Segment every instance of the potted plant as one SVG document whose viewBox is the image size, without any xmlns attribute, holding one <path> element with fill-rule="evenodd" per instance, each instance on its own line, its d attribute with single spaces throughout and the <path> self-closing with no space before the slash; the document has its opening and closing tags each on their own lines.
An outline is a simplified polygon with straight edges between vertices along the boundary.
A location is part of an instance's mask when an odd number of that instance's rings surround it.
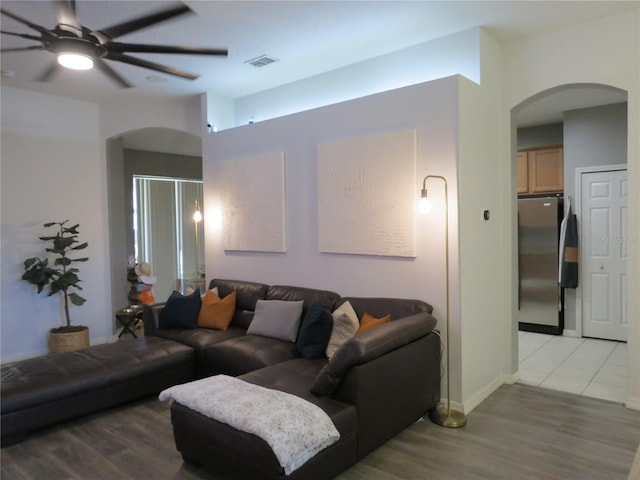
<svg viewBox="0 0 640 480">
<path fill-rule="evenodd" d="M 49 351 L 54 352 L 75 350 L 89 346 L 89 330 L 87 326 L 77 326 L 71 325 L 69 310 L 69 303 L 79 306 L 83 305 L 87 300 L 73 290 L 82 290 L 78 274 L 79 270 L 72 265 L 76 263 L 89 261 L 87 257 L 72 259 L 69 255 L 86 248 L 88 243 L 79 243 L 77 238 L 79 234 L 78 230 L 79 224 L 71 226 L 66 226 L 68 220 L 60 222 L 51 222 L 43 224 L 45 228 L 56 227 L 58 231 L 55 236 L 40 236 L 40 240 L 52 242 L 52 246 L 45 251 L 56 258 L 51 265 L 48 257 L 41 258 L 37 257 L 29 258 L 24 261 L 24 272 L 22 279 L 36 286 L 38 294 L 48 287 L 48 297 L 59 293 L 63 295 L 66 325 L 51 329 L 49 337 Z"/>
</svg>

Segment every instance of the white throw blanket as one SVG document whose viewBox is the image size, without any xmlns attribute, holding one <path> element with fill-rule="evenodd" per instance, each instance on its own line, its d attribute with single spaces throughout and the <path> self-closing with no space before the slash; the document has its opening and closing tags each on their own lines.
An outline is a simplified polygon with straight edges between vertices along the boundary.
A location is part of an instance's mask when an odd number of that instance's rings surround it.
<svg viewBox="0 0 640 480">
<path fill-rule="evenodd" d="M 267 442 L 287 475 L 294 471 L 320 451 L 338 440 L 340 435 L 327 414 L 317 406 L 296 396 L 283 392 L 259 386 L 225 375 L 218 375 L 165 389 L 158 397 L 162 401 L 171 399 L 195 411 L 240 430 L 258 436 Z"/>
</svg>

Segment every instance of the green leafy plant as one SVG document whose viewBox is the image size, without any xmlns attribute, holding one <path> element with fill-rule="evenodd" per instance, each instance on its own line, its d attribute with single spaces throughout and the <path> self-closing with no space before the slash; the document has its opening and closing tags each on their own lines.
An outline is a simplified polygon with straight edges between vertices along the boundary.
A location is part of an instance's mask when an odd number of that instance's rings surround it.
<svg viewBox="0 0 640 480">
<path fill-rule="evenodd" d="M 40 240 L 52 242 L 52 248 L 46 248 L 46 252 L 54 255 L 55 259 L 52 266 L 48 257 L 41 258 L 37 257 L 29 258 L 24 261 L 24 272 L 22 279 L 37 286 L 37 293 L 41 293 L 48 285 L 48 297 L 61 292 L 64 298 L 64 309 L 67 325 L 51 330 L 58 333 L 68 332 L 81 330 L 87 328 L 82 326 L 72 326 L 70 321 L 69 308 L 69 300 L 73 305 L 82 306 L 87 300 L 70 289 L 83 290 L 79 284 L 81 281 L 78 276 L 79 270 L 71 265 L 77 262 L 87 262 L 89 258 L 71 258 L 67 256 L 73 252 L 85 249 L 89 243 L 79 243 L 77 238 L 79 234 L 78 230 L 79 224 L 69 227 L 65 226 L 69 220 L 54 222 L 45 223 L 44 227 L 48 228 L 56 226 L 58 230 L 55 236 L 41 236 Z"/>
</svg>

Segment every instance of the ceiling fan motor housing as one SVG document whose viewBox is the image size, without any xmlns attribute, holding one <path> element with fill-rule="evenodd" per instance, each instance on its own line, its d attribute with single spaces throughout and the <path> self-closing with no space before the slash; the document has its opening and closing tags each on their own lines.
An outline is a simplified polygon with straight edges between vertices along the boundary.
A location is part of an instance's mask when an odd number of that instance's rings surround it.
<svg viewBox="0 0 640 480">
<path fill-rule="evenodd" d="M 94 58 L 103 58 L 107 53 L 107 49 L 95 41 L 88 39 L 69 36 L 63 36 L 51 41 L 47 38 L 43 38 L 43 44 L 47 50 L 55 54 L 68 53 L 75 53 L 88 56 Z"/>
</svg>

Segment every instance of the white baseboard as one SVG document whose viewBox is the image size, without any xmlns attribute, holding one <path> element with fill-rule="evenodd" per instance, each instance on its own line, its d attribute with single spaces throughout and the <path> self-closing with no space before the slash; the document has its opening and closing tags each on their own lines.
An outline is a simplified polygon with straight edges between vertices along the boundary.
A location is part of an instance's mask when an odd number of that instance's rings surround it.
<svg viewBox="0 0 640 480">
<path fill-rule="evenodd" d="M 562 335 L 566 337 L 579 338 L 580 338 L 580 336 L 577 331 L 578 330 L 570 330 L 564 329 Z"/>
<path fill-rule="evenodd" d="M 92 338 L 91 341 L 91 345 L 96 345 L 108 343 L 112 343 L 118 341 L 118 336 L 119 335 L 115 334 L 114 335 L 105 337 L 96 338 Z"/>
<path fill-rule="evenodd" d="M 505 384 L 512 385 L 516 383 L 520 380 L 520 375 L 518 370 L 517 372 L 516 372 L 512 374 L 505 374 L 503 378 Z"/>
<path fill-rule="evenodd" d="M 640 411 L 640 398 L 636 397 L 630 397 L 625 400 L 625 407 L 629 409 L 636 410 Z"/>
<path fill-rule="evenodd" d="M 471 411 L 486 399 L 504 383 L 508 383 L 505 375 L 501 375 L 495 379 L 480 390 L 464 401 L 464 407 L 463 411 L 467 414 Z M 512 375 L 509 375 L 509 381 L 512 377 Z"/>
</svg>

